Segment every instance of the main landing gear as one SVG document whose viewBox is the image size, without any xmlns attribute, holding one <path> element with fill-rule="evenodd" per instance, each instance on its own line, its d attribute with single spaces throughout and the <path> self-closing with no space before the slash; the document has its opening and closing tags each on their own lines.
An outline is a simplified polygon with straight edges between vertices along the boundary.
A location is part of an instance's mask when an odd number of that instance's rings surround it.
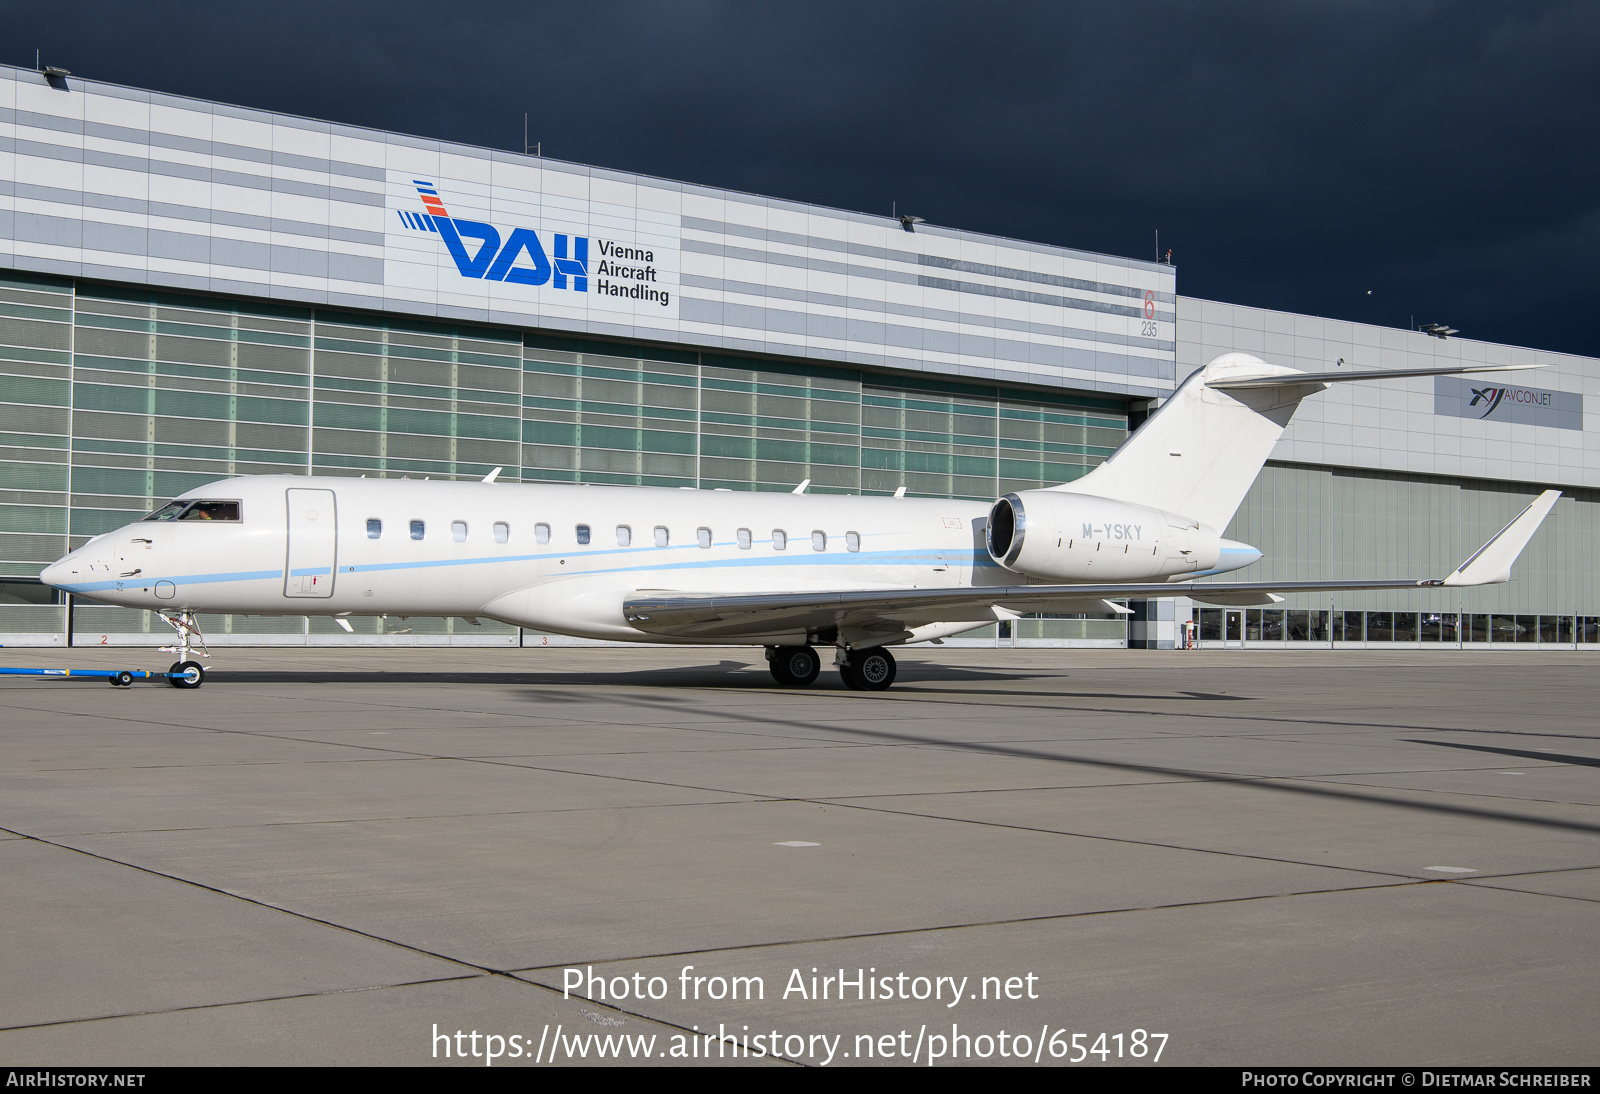
<svg viewBox="0 0 1600 1094">
<path fill-rule="evenodd" d="M 204 638 L 193 612 L 186 610 L 176 614 L 156 613 L 178 632 L 175 645 L 159 647 L 162 651 L 178 653 L 179 659 L 169 669 L 168 680 L 172 687 L 183 689 L 198 689 L 204 682 L 205 669 L 201 663 L 193 659 L 192 639 L 198 639 L 201 648 L 198 657 L 210 657 Z"/>
<path fill-rule="evenodd" d="M 768 647 L 767 654 L 771 674 L 779 684 L 792 687 L 809 685 L 818 677 L 821 666 L 820 658 L 814 648 L 808 645 L 797 647 Z"/>
<path fill-rule="evenodd" d="M 896 676 L 896 662 L 890 653 L 882 647 L 847 650 L 839 666 L 842 679 L 848 688 L 859 691 L 880 691 L 888 689 L 893 683 Z"/>
<path fill-rule="evenodd" d="M 896 661 L 885 648 L 843 649 L 838 664 L 842 680 L 849 689 L 861 691 L 881 691 L 891 687 L 896 677 Z M 768 647 L 767 656 L 772 676 L 779 684 L 790 687 L 808 686 L 819 676 L 821 660 L 813 646 L 795 647 Z"/>
</svg>

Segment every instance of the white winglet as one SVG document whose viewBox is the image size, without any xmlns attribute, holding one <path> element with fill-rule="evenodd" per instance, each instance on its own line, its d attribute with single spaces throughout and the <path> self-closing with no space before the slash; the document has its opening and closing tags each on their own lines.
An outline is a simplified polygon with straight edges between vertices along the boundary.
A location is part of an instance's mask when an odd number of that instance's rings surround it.
<svg viewBox="0 0 1600 1094">
<path fill-rule="evenodd" d="M 1509 581 L 1511 567 L 1561 495 L 1560 491 L 1546 490 L 1517 517 L 1481 547 L 1441 583 L 1445 586 L 1470 586 Z"/>
</svg>

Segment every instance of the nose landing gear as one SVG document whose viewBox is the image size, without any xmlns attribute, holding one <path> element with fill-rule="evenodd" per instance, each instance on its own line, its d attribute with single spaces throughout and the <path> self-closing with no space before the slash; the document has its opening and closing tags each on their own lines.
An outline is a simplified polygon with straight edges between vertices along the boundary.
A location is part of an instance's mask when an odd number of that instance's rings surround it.
<svg viewBox="0 0 1600 1094">
<path fill-rule="evenodd" d="M 169 669 L 168 681 L 174 688 L 187 689 L 199 688 L 204 683 L 205 667 L 192 657 L 210 657 L 203 635 L 192 611 L 186 610 L 173 614 L 163 611 L 156 613 L 178 632 L 175 645 L 159 647 L 162 651 L 178 653 L 179 659 Z M 198 639 L 200 650 L 197 654 L 193 653 L 191 638 Z"/>
</svg>

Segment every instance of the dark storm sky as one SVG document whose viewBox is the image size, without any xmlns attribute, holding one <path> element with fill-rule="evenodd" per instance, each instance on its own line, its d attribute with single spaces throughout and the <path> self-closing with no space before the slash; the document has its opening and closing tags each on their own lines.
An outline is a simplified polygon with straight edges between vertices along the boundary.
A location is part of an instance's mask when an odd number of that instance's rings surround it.
<svg viewBox="0 0 1600 1094">
<path fill-rule="evenodd" d="M 1600 356 L 1592 312 L 1600 277 L 1600 6 L 1592 3 L 1244 2 L 1044 4 L 812 2 L 541 3 L 109 3 L 83 0 L 70 4 L 0 3 L 3 61 L 31 67 L 35 56 L 89 78 L 476 144 L 517 149 L 525 110 L 548 156 L 868 212 L 910 211 L 940 224 L 1118 254 L 1151 257 L 1158 227 L 1187 295 L 1392 325 L 1441 320 L 1476 338 Z"/>
</svg>

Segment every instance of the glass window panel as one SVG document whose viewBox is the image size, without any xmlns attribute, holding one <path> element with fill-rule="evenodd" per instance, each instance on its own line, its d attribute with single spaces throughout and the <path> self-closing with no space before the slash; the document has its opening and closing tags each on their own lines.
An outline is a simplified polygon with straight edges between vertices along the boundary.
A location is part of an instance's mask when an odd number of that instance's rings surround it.
<svg viewBox="0 0 1600 1094">
<path fill-rule="evenodd" d="M 1308 620 L 1309 612 L 1305 610 L 1289 610 L 1287 614 L 1287 638 L 1291 641 L 1305 641 L 1309 639 L 1308 626 Z"/>
<path fill-rule="evenodd" d="M 451 525 L 451 532 L 453 541 L 459 543 L 466 542 L 468 529 L 467 524 L 462 521 L 453 521 Z"/>
<path fill-rule="evenodd" d="M 786 534 L 784 530 L 778 529 L 774 529 L 772 533 L 772 541 L 773 549 L 781 551 L 786 549 Z"/>
<path fill-rule="evenodd" d="M 1262 639 L 1269 641 L 1282 641 L 1284 637 L 1284 609 L 1265 609 L 1262 613 Z"/>
<path fill-rule="evenodd" d="M 1515 642 L 1517 631 L 1516 616 L 1496 614 L 1492 614 L 1490 618 L 1489 634 L 1491 642 Z"/>
<path fill-rule="evenodd" d="M 1417 641 L 1417 626 L 1418 614 L 1414 612 L 1395 612 L 1393 616 L 1392 632 L 1394 641 L 1401 641 L 1408 642 Z"/>
<path fill-rule="evenodd" d="M 493 526 L 494 539 L 496 543 L 504 544 L 509 542 L 509 525 L 504 522 L 496 522 Z"/>
<path fill-rule="evenodd" d="M 1222 637 L 1222 609 L 1201 608 L 1200 613 L 1200 639 L 1204 641 L 1219 641 Z"/>
<path fill-rule="evenodd" d="M 591 529 L 589 525 L 585 524 L 577 524 L 575 530 L 577 543 L 580 545 L 589 545 L 591 537 Z"/>
<path fill-rule="evenodd" d="M 1312 611 L 1310 615 L 1310 641 L 1325 642 L 1329 640 L 1328 625 L 1329 615 L 1328 611 Z"/>
<path fill-rule="evenodd" d="M 425 522 L 422 520 L 412 520 L 410 523 L 410 537 L 414 540 L 423 540 L 425 536 Z"/>
<path fill-rule="evenodd" d="M 1392 641 L 1394 622 L 1392 612 L 1368 612 L 1366 623 L 1367 641 Z"/>
<path fill-rule="evenodd" d="M 236 522 L 240 520 L 240 503 L 236 501 L 198 501 L 183 513 L 180 519 L 184 521 L 231 521 Z"/>
<path fill-rule="evenodd" d="M 739 549 L 744 550 L 750 550 L 752 541 L 752 534 L 749 528 L 739 528 L 737 531 L 737 540 Z"/>
<path fill-rule="evenodd" d="M 382 534 L 382 519 L 370 518 L 366 522 L 366 534 L 369 539 L 380 539 Z"/>
<path fill-rule="evenodd" d="M 814 530 L 811 535 L 812 550 L 821 552 L 826 550 L 827 546 L 827 537 L 825 532 L 820 530 Z"/>
<path fill-rule="evenodd" d="M 699 547 L 703 549 L 707 549 L 711 547 L 713 538 L 711 530 L 705 527 L 701 527 L 697 529 L 697 542 Z"/>
<path fill-rule="evenodd" d="M 550 543 L 550 526 L 546 523 L 542 523 L 535 524 L 535 534 L 536 542 L 541 545 Z"/>
<path fill-rule="evenodd" d="M 1538 616 L 1530 615 L 1517 615 L 1516 620 L 1516 642 L 1536 642 L 1539 638 Z"/>
<path fill-rule="evenodd" d="M 1489 641 L 1490 630 L 1489 623 L 1489 616 L 1485 614 L 1473 614 L 1468 617 L 1469 625 L 1468 641 L 1477 642 L 1484 642 Z"/>
<path fill-rule="evenodd" d="M 630 546 L 631 540 L 631 527 L 626 525 L 618 525 L 616 528 L 616 539 L 618 546 L 623 547 Z"/>
<path fill-rule="evenodd" d="M 1260 641 L 1262 637 L 1262 617 L 1263 613 L 1261 609 L 1249 609 L 1246 613 L 1246 626 L 1245 633 L 1246 641 Z"/>
</svg>

